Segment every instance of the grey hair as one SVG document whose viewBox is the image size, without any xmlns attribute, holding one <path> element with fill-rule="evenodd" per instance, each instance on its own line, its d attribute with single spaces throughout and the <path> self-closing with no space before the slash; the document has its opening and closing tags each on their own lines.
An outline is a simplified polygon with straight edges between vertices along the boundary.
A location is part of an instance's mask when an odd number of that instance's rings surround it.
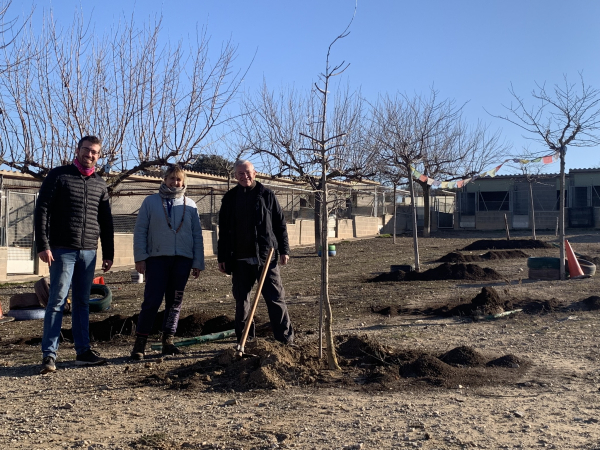
<svg viewBox="0 0 600 450">
<path fill-rule="evenodd" d="M 234 167 L 233 168 L 234 172 L 237 171 L 237 168 L 245 164 L 250 164 L 254 170 L 254 166 L 253 163 L 248 160 L 238 160 L 234 163 Z"/>
</svg>

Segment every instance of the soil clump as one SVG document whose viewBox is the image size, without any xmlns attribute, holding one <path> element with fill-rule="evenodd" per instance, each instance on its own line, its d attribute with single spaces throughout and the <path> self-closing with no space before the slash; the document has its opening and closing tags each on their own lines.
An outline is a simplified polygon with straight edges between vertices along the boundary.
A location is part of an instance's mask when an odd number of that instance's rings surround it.
<svg viewBox="0 0 600 450">
<path fill-rule="evenodd" d="M 583 304 L 589 311 L 596 311 L 600 310 L 600 296 L 591 296 L 581 301 Z"/>
<path fill-rule="evenodd" d="M 485 365 L 486 361 L 485 357 L 469 346 L 461 346 L 453 349 L 440 356 L 440 360 L 447 364 L 459 367 L 463 366 L 470 367 L 476 367 Z"/>
<path fill-rule="evenodd" d="M 193 337 L 226 331 L 234 328 L 234 320 L 227 316 L 223 315 L 212 317 L 204 313 L 195 313 L 182 318 L 179 322 L 176 334 L 177 337 Z M 89 327 L 90 339 L 95 342 L 102 341 L 110 341 L 119 336 L 131 336 L 135 334 L 135 330 L 139 313 L 129 317 L 125 317 L 121 315 L 112 315 L 101 321 L 90 322 Z M 164 310 L 157 314 L 150 334 L 153 335 L 159 334 L 161 329 L 164 315 Z M 61 333 L 63 340 L 72 341 L 73 339 L 72 329 L 68 328 L 62 328 Z"/>
<path fill-rule="evenodd" d="M 520 258 L 526 258 L 530 256 L 520 250 L 513 250 L 497 251 L 493 250 L 481 255 L 474 255 L 464 254 L 457 252 L 450 252 L 436 261 L 441 262 L 456 263 L 467 262 L 480 262 L 490 260 L 515 259 Z"/>
<path fill-rule="evenodd" d="M 286 346 L 272 340 L 258 339 L 248 343 L 243 359 L 236 358 L 234 349 L 228 349 L 207 360 L 202 360 L 187 366 L 182 366 L 171 371 L 154 373 L 144 379 L 144 383 L 154 385 L 165 385 L 173 389 L 183 389 L 203 391 L 246 391 L 256 389 L 282 389 L 292 385 L 311 385 L 317 387 L 324 387 L 340 382 L 339 376 L 333 380 L 327 368 L 325 359 L 318 359 L 316 346 L 312 343 L 292 347 Z M 336 346 L 339 365 L 342 369 L 341 378 L 343 385 L 351 388 L 361 386 L 366 389 L 393 388 L 400 389 L 405 383 L 404 379 L 444 386 L 451 386 L 460 383 L 480 386 L 486 383 L 479 372 L 472 370 L 485 367 L 522 367 L 496 363 L 489 365 L 490 359 L 469 347 L 463 346 L 455 348 L 438 357 L 423 351 L 394 349 L 367 335 L 344 335 L 336 337 Z M 513 382 L 519 371 L 509 376 L 505 374 L 500 377 L 500 383 Z M 499 383 L 499 378 L 487 376 L 486 380 L 492 380 L 495 385 Z"/>
<path fill-rule="evenodd" d="M 385 273 L 379 275 L 370 280 L 371 282 L 392 281 L 425 281 L 446 280 L 450 279 L 457 280 L 482 281 L 491 281 L 503 279 L 501 275 L 491 268 L 482 268 L 474 264 L 454 264 L 444 263 L 434 268 L 429 269 L 424 272 L 404 272 L 400 271 Z"/>
<path fill-rule="evenodd" d="M 492 249 L 500 250 L 501 249 L 507 250 L 508 249 L 537 249 L 554 248 L 552 245 L 544 241 L 529 239 L 516 239 L 512 240 L 498 239 L 481 239 L 483 240 L 478 240 L 462 248 L 463 251 L 487 250 Z"/>
</svg>

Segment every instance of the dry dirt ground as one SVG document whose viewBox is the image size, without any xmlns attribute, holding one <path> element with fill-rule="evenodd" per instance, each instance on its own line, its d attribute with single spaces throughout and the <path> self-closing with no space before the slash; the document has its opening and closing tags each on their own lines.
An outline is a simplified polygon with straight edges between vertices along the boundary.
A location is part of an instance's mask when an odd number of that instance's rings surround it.
<svg viewBox="0 0 600 450">
<path fill-rule="evenodd" d="M 531 248 L 527 234 L 511 235 L 511 240 L 523 240 L 509 258 L 503 258 L 501 233 L 445 233 L 419 240 L 423 271 L 438 268 L 422 278 L 389 273 L 391 265 L 412 263 L 412 239 L 403 235 L 394 246 L 390 237 L 337 242 L 337 255 L 331 259 L 330 290 L 340 371 L 330 371 L 318 356 L 319 260 L 312 248 L 293 249 L 291 263 L 282 269 L 291 317 L 296 329 L 296 348 L 283 347 L 270 338 L 263 302 L 258 310 L 259 337 L 246 348 L 252 357 L 233 359 L 234 338 L 184 347 L 185 355 L 162 358 L 153 350 L 145 362 L 128 362 L 135 319 L 143 294 L 143 285 L 131 283 L 129 271 L 104 275 L 114 297 L 110 311 L 91 314 L 94 348 L 110 360 L 106 366 L 87 368 L 75 367 L 73 345 L 69 340 L 70 316 L 66 316 L 56 373 L 39 376 L 41 321 L 0 323 L 0 449 L 260 449 L 283 448 L 314 449 L 362 449 L 409 448 L 434 449 L 600 449 L 600 297 L 600 276 L 563 282 L 527 280 L 526 256 L 559 256 L 556 248 Z M 181 339 L 231 328 L 234 305 L 230 292 L 230 279 L 216 271 L 216 260 L 208 260 L 206 272 L 188 284 L 180 326 Z M 600 256 L 600 232 L 587 232 L 568 236 L 575 251 L 592 259 Z M 32 283 L 0 285 L 0 300 L 6 312 L 11 294 L 33 291 Z M 440 266 L 439 260 L 454 252 L 464 256 L 487 255 L 456 266 Z M 460 250 L 481 239 L 497 239 L 496 249 Z M 539 241 L 555 242 L 554 234 L 541 235 Z"/>
</svg>

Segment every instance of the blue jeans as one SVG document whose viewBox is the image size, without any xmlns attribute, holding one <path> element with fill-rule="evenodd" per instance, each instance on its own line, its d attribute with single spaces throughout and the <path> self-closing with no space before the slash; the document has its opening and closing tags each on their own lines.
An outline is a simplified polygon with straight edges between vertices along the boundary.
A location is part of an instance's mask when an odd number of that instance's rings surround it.
<svg viewBox="0 0 600 450">
<path fill-rule="evenodd" d="M 53 261 L 50 267 L 50 281 L 49 298 L 44 320 L 44 327 L 42 341 L 42 351 L 44 357 L 49 356 L 56 358 L 62 324 L 63 312 L 70 286 L 72 283 L 72 332 L 77 356 L 90 349 L 89 328 L 89 301 L 91 286 L 95 271 L 96 259 L 96 250 L 80 250 L 60 248 L 52 249 Z"/>
<path fill-rule="evenodd" d="M 165 308 L 162 328 L 163 334 L 175 335 L 182 305 L 184 291 L 192 269 L 193 259 L 181 256 L 159 256 L 147 258 L 146 263 L 146 283 L 143 302 L 137 324 L 136 334 L 148 336 L 152 330 L 155 318 L 164 296 L 165 302 Z"/>
</svg>

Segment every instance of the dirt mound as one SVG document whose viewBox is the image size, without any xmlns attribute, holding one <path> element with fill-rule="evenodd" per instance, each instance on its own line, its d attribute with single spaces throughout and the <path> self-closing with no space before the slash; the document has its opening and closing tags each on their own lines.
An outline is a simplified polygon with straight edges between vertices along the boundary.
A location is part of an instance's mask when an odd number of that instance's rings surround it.
<svg viewBox="0 0 600 450">
<path fill-rule="evenodd" d="M 90 322 L 89 329 L 90 340 L 95 341 L 109 341 L 120 335 L 131 335 L 134 331 L 137 320 L 137 316 L 127 317 L 120 315 L 112 315 L 101 321 L 94 322 Z M 65 329 L 60 330 L 64 340 L 73 341 L 72 329 Z"/>
<path fill-rule="evenodd" d="M 471 304 L 477 309 L 479 309 L 482 313 L 487 314 L 495 314 L 500 313 L 504 311 L 504 302 L 500 298 L 496 290 L 492 287 L 483 287 L 480 293 L 471 300 Z"/>
<path fill-rule="evenodd" d="M 442 355 L 439 359 L 444 363 L 455 366 L 474 367 L 482 366 L 486 363 L 486 359 L 484 357 L 471 347 L 466 346 L 462 346 L 453 349 Z"/>
<path fill-rule="evenodd" d="M 180 319 L 177 330 L 176 336 L 181 337 L 192 337 L 226 331 L 234 328 L 234 320 L 226 316 L 211 317 L 203 313 L 196 313 Z M 89 326 L 90 332 L 90 339 L 93 341 L 110 341 L 119 336 L 129 336 L 134 334 L 139 314 L 128 317 L 120 315 L 113 315 L 101 321 L 91 322 Z M 152 328 L 151 334 L 159 334 L 162 327 L 162 323 L 164 315 L 164 310 L 158 313 Z M 69 341 L 73 340 L 71 329 L 64 328 L 61 331 L 63 339 Z"/>
<path fill-rule="evenodd" d="M 467 255 L 457 252 L 450 252 L 436 261 L 440 262 L 455 263 L 474 262 L 478 262 L 482 261 L 482 257 L 478 255 Z"/>
<path fill-rule="evenodd" d="M 485 316 L 499 313 L 513 309 L 512 301 L 502 300 L 496 290 L 492 287 L 484 287 L 469 303 L 460 303 L 452 307 L 449 305 L 443 305 L 442 307 L 431 310 L 429 313 L 448 317 L 461 316 Z"/>
<path fill-rule="evenodd" d="M 581 301 L 582 302 L 588 310 L 593 311 L 600 310 L 600 297 L 598 296 L 591 296 Z"/>
<path fill-rule="evenodd" d="M 391 306 L 379 307 L 375 306 L 371 306 L 371 312 L 385 316 L 391 317 L 396 315 L 398 311 L 397 312 L 397 308 Z"/>
<path fill-rule="evenodd" d="M 195 313 L 180 319 L 178 324 L 177 331 L 177 335 L 183 337 L 192 337 L 199 336 L 202 332 L 206 322 L 211 317 L 204 313 Z"/>
<path fill-rule="evenodd" d="M 550 244 L 544 241 L 529 239 L 518 239 L 514 240 L 496 239 L 483 239 L 474 242 L 468 245 L 461 250 L 466 251 L 485 250 L 492 249 L 530 249 L 555 248 Z"/>
<path fill-rule="evenodd" d="M 482 258 L 486 260 L 495 260 L 510 259 L 527 258 L 531 256 L 520 250 L 512 250 L 498 251 L 492 250 L 482 255 Z"/>
<path fill-rule="evenodd" d="M 392 272 L 382 273 L 367 281 L 370 282 L 382 282 L 393 281 L 391 282 L 403 281 L 405 280 L 406 272 L 400 271 L 394 271 Z"/>
<path fill-rule="evenodd" d="M 488 281 L 501 280 L 502 278 L 500 274 L 494 270 L 489 268 L 482 268 L 473 264 L 454 264 L 444 263 L 434 268 L 429 269 L 424 272 L 405 272 L 399 271 L 387 273 L 383 273 L 369 280 L 371 282 L 394 281 L 429 281 L 453 279 L 456 280 L 482 281 Z"/>
<path fill-rule="evenodd" d="M 345 364 L 383 364 L 389 361 L 393 354 L 393 350 L 383 345 L 373 338 L 366 336 L 350 336 L 345 335 L 336 337 L 338 355 L 345 359 Z"/>
<path fill-rule="evenodd" d="M 485 364 L 489 367 L 501 367 L 514 368 L 518 368 L 522 366 L 524 362 L 517 357 L 511 354 L 508 354 L 501 357 L 494 359 L 490 361 Z"/>
<path fill-rule="evenodd" d="M 195 313 L 180 320 L 177 329 L 176 335 L 182 337 L 193 337 L 226 331 L 234 328 L 234 320 L 227 316 L 223 315 L 215 317 L 211 317 L 204 313 Z"/>
<path fill-rule="evenodd" d="M 526 258 L 530 256 L 520 250 L 511 250 L 499 251 L 493 250 L 481 255 L 476 255 L 464 254 L 457 252 L 450 252 L 439 259 L 438 262 L 458 263 L 467 262 L 479 262 L 489 260 L 498 260 L 507 259 Z"/>
<path fill-rule="evenodd" d="M 427 281 L 453 279 L 458 280 L 485 281 L 499 280 L 503 278 L 495 270 L 488 268 L 483 268 L 474 264 L 453 264 L 445 263 L 424 272 L 410 272 L 405 275 L 405 281 Z"/>
<path fill-rule="evenodd" d="M 334 375 L 328 370 L 326 358 L 319 359 L 315 342 L 293 347 L 286 346 L 272 340 L 257 339 L 246 346 L 245 356 L 241 359 L 236 358 L 234 348 L 228 349 L 212 357 L 187 366 L 182 366 L 169 372 L 157 372 L 145 378 L 146 383 L 156 385 L 167 385 L 174 389 L 193 389 L 201 391 L 245 391 L 255 389 L 281 389 L 291 385 L 335 386 L 359 386 L 363 389 L 399 389 L 407 383 L 403 379 L 446 386 L 454 386 L 458 384 L 481 385 L 490 382 L 497 384 L 512 383 L 520 373 L 492 375 L 483 372 L 487 359 L 472 348 L 464 346 L 453 349 L 439 357 L 421 351 L 411 350 L 399 350 L 382 344 L 376 338 L 368 336 L 343 335 L 336 337 L 337 358 L 342 371 Z M 489 367 L 516 367 L 507 362 L 498 362 Z"/>
<path fill-rule="evenodd" d="M 454 377 L 455 368 L 435 357 L 427 354 L 423 354 L 414 361 L 401 365 L 399 369 L 400 375 L 406 378 L 425 377 L 433 381 L 440 381 Z"/>
<path fill-rule="evenodd" d="M 552 298 L 547 300 L 533 299 L 527 299 L 522 302 L 522 308 L 525 313 L 530 314 L 543 314 L 563 310 L 565 306 L 561 301 L 555 298 Z"/>
</svg>

